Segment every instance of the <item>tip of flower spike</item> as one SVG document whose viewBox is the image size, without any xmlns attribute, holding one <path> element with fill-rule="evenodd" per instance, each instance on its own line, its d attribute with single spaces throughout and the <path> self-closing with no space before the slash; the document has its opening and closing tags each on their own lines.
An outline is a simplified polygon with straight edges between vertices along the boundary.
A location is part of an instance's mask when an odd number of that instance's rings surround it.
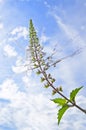
<svg viewBox="0 0 86 130">
<path fill-rule="evenodd" d="M 30 19 L 30 24 L 32 24 L 32 19 Z"/>
<path fill-rule="evenodd" d="M 32 22 L 32 19 L 30 19 L 30 22 Z"/>
</svg>

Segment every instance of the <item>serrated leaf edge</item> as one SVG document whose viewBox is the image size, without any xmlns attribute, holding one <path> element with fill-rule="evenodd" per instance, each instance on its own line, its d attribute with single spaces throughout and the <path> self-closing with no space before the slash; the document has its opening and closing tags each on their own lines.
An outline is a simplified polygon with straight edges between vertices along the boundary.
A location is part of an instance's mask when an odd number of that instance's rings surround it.
<svg viewBox="0 0 86 130">
<path fill-rule="evenodd" d="M 65 105 L 60 109 L 58 111 L 58 118 L 57 116 L 58 122 L 58 126 L 64 114 L 69 107 L 67 104 Z M 64 108 L 64 112 L 63 110 Z M 63 112 L 62 113 L 62 111 L 63 111 Z"/>
<path fill-rule="evenodd" d="M 73 90 L 72 90 L 72 92 L 70 92 L 70 99 L 71 101 L 75 101 L 75 97 L 76 97 L 76 95 L 78 94 L 79 91 L 83 88 L 83 86 L 80 87 Z M 74 95 L 74 96 L 73 95 Z M 73 96 L 73 97 L 72 97 Z"/>
</svg>

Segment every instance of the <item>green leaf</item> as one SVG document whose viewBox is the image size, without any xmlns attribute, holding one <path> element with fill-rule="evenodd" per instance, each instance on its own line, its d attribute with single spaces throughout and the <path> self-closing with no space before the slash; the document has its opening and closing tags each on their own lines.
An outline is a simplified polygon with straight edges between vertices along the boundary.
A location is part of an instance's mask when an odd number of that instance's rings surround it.
<svg viewBox="0 0 86 130">
<path fill-rule="evenodd" d="M 53 79 L 52 77 L 51 82 L 54 83 L 55 81 L 54 77 Z"/>
<path fill-rule="evenodd" d="M 65 105 L 67 101 L 65 100 L 67 99 L 60 98 L 56 98 L 51 100 L 53 101 L 53 102 L 61 106 Z"/>
<path fill-rule="evenodd" d="M 45 80 L 45 78 L 43 77 L 41 77 L 41 82 L 44 82 Z"/>
<path fill-rule="evenodd" d="M 76 90 L 72 90 L 71 94 L 70 92 L 70 99 L 71 101 L 75 101 L 75 98 L 77 94 L 83 87 L 82 85 L 81 87 L 74 89 Z"/>
<path fill-rule="evenodd" d="M 38 75 L 42 74 L 41 73 L 41 71 L 39 70 L 35 73 Z"/>
<path fill-rule="evenodd" d="M 58 87 L 57 89 L 56 87 L 57 91 L 56 90 L 52 90 L 52 95 L 55 95 L 56 94 L 58 90 Z"/>
<path fill-rule="evenodd" d="M 60 109 L 59 108 L 58 115 L 58 126 L 64 114 L 69 107 L 67 104 L 65 105 Z"/>
<path fill-rule="evenodd" d="M 36 64 L 34 64 L 34 67 L 36 68 L 40 67 Z"/>
<path fill-rule="evenodd" d="M 48 88 L 50 85 L 48 83 L 43 86 L 46 88 Z"/>
<path fill-rule="evenodd" d="M 57 89 L 62 92 L 63 92 L 62 86 L 61 86 Z"/>
</svg>

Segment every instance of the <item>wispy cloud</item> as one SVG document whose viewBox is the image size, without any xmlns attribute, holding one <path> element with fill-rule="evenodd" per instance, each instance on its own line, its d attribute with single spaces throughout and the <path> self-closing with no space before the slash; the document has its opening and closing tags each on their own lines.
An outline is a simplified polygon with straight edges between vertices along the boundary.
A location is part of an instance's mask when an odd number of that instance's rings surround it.
<svg viewBox="0 0 86 130">
<path fill-rule="evenodd" d="M 86 54 L 84 50 L 86 46 L 84 39 L 82 38 L 77 30 L 71 26 L 70 25 L 70 24 L 66 24 L 63 19 L 54 12 L 52 10 L 52 13 L 51 13 L 54 18 L 55 18 L 57 25 L 63 32 L 62 35 L 64 35 L 65 39 L 66 40 L 70 40 L 70 42 L 68 42 L 67 41 L 66 46 L 63 44 L 60 44 L 62 50 L 63 50 L 65 51 L 61 52 L 61 57 L 64 57 L 64 55 L 68 55 L 67 52 L 70 53 L 72 53 L 74 50 L 81 49 L 81 52 L 83 49 L 83 54 L 82 52 L 79 56 L 78 54 L 78 58 L 82 59 L 80 61 L 77 59 L 77 55 L 76 57 L 73 57 L 73 59 L 69 61 L 68 62 L 68 58 L 65 62 L 60 63 L 60 65 L 58 65 L 58 67 L 57 71 L 56 71 L 52 73 L 55 73 L 53 74 L 58 76 L 55 76 L 58 78 L 56 79 L 61 79 L 62 83 L 63 81 L 62 85 L 66 87 L 63 89 L 67 90 L 66 89 L 70 91 L 73 88 L 78 86 L 80 82 L 75 80 L 77 76 L 78 77 L 80 75 L 79 72 L 82 73 L 82 76 L 86 74 L 84 74 L 85 70 L 85 67 L 82 68 L 82 72 L 80 72 L 80 66 L 82 66 L 85 62 L 86 64 L 85 56 Z M 59 39 L 57 38 L 53 39 L 57 41 Z M 57 75 L 57 73 L 58 71 L 59 75 Z M 66 22 L 68 23 L 68 21 Z M 64 43 L 64 41 L 62 42 Z"/>
<path fill-rule="evenodd" d="M 55 18 L 57 23 L 63 31 L 64 31 L 68 38 L 69 39 L 74 43 L 74 46 L 76 46 L 76 45 L 80 47 L 85 47 L 86 45 L 85 46 L 85 41 L 81 38 L 78 32 L 79 31 L 77 31 L 72 27 L 68 25 L 61 21 L 63 20 L 58 16 L 59 15 L 53 14 L 54 18 Z"/>
</svg>

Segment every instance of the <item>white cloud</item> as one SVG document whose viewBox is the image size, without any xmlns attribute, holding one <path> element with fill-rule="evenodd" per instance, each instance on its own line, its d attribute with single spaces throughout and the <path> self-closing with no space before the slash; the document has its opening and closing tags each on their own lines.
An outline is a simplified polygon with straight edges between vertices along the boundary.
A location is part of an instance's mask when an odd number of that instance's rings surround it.
<svg viewBox="0 0 86 130">
<path fill-rule="evenodd" d="M 31 78 L 28 77 L 28 75 L 26 75 L 22 77 L 22 80 L 25 84 L 25 86 L 29 86 L 30 88 L 31 84 Z M 33 86 L 36 86 L 36 82 L 35 85 L 33 82 Z M 30 71 L 29 76 L 31 76 L 31 72 Z"/>
<path fill-rule="evenodd" d="M 5 79 L 5 83 L 4 81 L 0 86 L 1 93 L 0 94 L 0 98 L 10 99 L 14 98 L 14 97 L 18 90 L 18 88 L 15 82 L 11 79 L 7 79 L 6 81 Z"/>
<path fill-rule="evenodd" d="M 35 92 L 31 93 L 30 90 L 34 83 L 34 81 L 30 80 L 30 76 L 28 77 L 29 79 L 29 81 L 26 76 L 22 78 L 24 82 L 27 83 L 29 82 L 30 87 L 29 87 L 27 92 L 24 92 L 20 91 L 19 87 L 15 82 L 14 80 L 10 79 L 5 80 L 1 85 L 0 83 L 0 98 L 3 99 L 7 99 L 11 102 L 7 103 L 3 108 L 2 105 L 5 102 L 0 103 L 0 112 L 1 110 L 0 117 L 0 124 L 2 125 L 6 125 L 10 127 L 11 127 L 15 126 L 17 130 L 26 130 L 30 129 L 39 130 L 54 130 L 67 130 L 67 129 L 71 130 L 73 129 L 80 130 L 80 128 L 84 128 L 84 125 L 86 121 L 86 119 L 85 115 L 81 113 L 78 109 L 74 108 L 72 108 L 68 111 L 66 112 L 61 121 L 61 123 L 58 127 L 57 122 L 57 109 L 58 109 L 54 103 L 49 100 L 50 97 L 42 93 L 41 91 L 38 93 Z M 77 99 L 78 104 L 84 108 L 85 108 L 86 104 L 86 98 L 83 96 L 79 96 L 75 99 Z M 37 83 L 34 87 L 35 90 L 37 86 L 36 87 Z M 72 127 L 71 125 L 72 122 Z M 78 125 L 79 127 L 76 126 Z"/>
<path fill-rule="evenodd" d="M 14 57 L 17 56 L 17 52 L 16 52 L 15 48 L 8 44 L 6 45 L 5 45 L 3 49 L 6 56 L 10 57 Z"/>
<path fill-rule="evenodd" d="M 13 72 L 18 73 L 27 72 L 28 76 L 29 75 L 28 71 L 29 69 L 29 73 L 32 69 L 32 67 L 31 63 L 32 65 L 31 61 L 31 57 L 27 47 L 26 46 L 26 51 L 24 52 L 26 52 L 25 56 L 26 54 L 25 58 L 20 56 L 18 56 L 16 62 L 15 66 L 12 66 L 12 68 Z"/>
<path fill-rule="evenodd" d="M 21 56 L 18 56 L 16 61 L 16 65 L 14 66 L 12 66 L 12 71 L 18 74 L 19 73 L 27 72 L 29 67 L 30 66 L 26 65 L 30 63 L 26 63 L 26 60 L 25 62 Z"/>
<path fill-rule="evenodd" d="M 3 29 L 4 26 L 3 23 L 0 23 L 0 29 Z"/>
<path fill-rule="evenodd" d="M 28 129 L 33 129 L 37 130 L 39 129 L 44 130 L 44 128 L 47 129 L 53 129 L 52 126 L 54 124 L 55 114 L 55 106 L 52 102 L 48 100 L 47 96 L 46 96 L 41 93 L 37 94 L 33 93 L 25 93 L 20 91 L 17 85 L 14 81 L 15 80 L 8 79 L 4 81 L 0 86 L 1 93 L 0 94 L 0 98 L 7 99 L 11 100 L 10 101 L 4 108 L 2 107 L 0 107 L 1 111 L 0 118 L 0 124 L 7 125 L 11 127 L 12 125 L 16 126 L 17 129 L 20 130 L 20 129 L 23 130 L 27 128 Z M 7 119 L 6 117 L 7 115 Z M 12 123 L 13 121 L 13 125 Z"/>
<path fill-rule="evenodd" d="M 28 33 L 28 29 L 25 27 L 19 26 L 21 27 L 18 27 L 14 28 L 11 32 L 11 37 L 10 35 L 9 41 L 13 41 L 18 40 L 18 39 L 24 37 L 22 38 L 27 39 Z"/>
<path fill-rule="evenodd" d="M 27 96 L 27 98 L 23 100 L 23 104 L 19 104 L 21 105 L 20 106 L 22 105 L 21 110 L 16 112 L 17 116 L 17 119 L 15 115 L 15 121 L 18 128 L 18 129 L 22 129 L 22 130 L 26 128 L 27 126 L 28 130 L 30 128 L 31 130 L 31 128 L 36 130 L 41 129 L 43 130 L 44 126 L 46 130 L 47 128 L 48 130 L 48 127 L 53 126 L 50 123 L 50 122 L 53 123 L 52 120 L 53 122 L 52 117 L 50 120 L 48 115 L 47 112 L 51 113 L 53 112 L 49 110 L 53 110 L 53 104 L 48 102 L 47 98 L 45 97 L 41 94 L 36 94 L 38 95 L 31 95 Z M 44 107 L 44 106 L 46 107 L 46 112 Z M 48 106 L 52 105 L 51 106 L 51 107 Z M 49 124 L 50 126 L 47 125 Z M 43 129 L 42 127 L 43 125 Z M 24 114 L 21 114 L 22 113 Z M 45 123 L 46 122 L 48 123 Z"/>
<path fill-rule="evenodd" d="M 12 66 L 13 73 L 14 72 L 18 74 L 20 73 L 27 72 L 27 66 L 22 65 L 20 66 Z"/>
</svg>

